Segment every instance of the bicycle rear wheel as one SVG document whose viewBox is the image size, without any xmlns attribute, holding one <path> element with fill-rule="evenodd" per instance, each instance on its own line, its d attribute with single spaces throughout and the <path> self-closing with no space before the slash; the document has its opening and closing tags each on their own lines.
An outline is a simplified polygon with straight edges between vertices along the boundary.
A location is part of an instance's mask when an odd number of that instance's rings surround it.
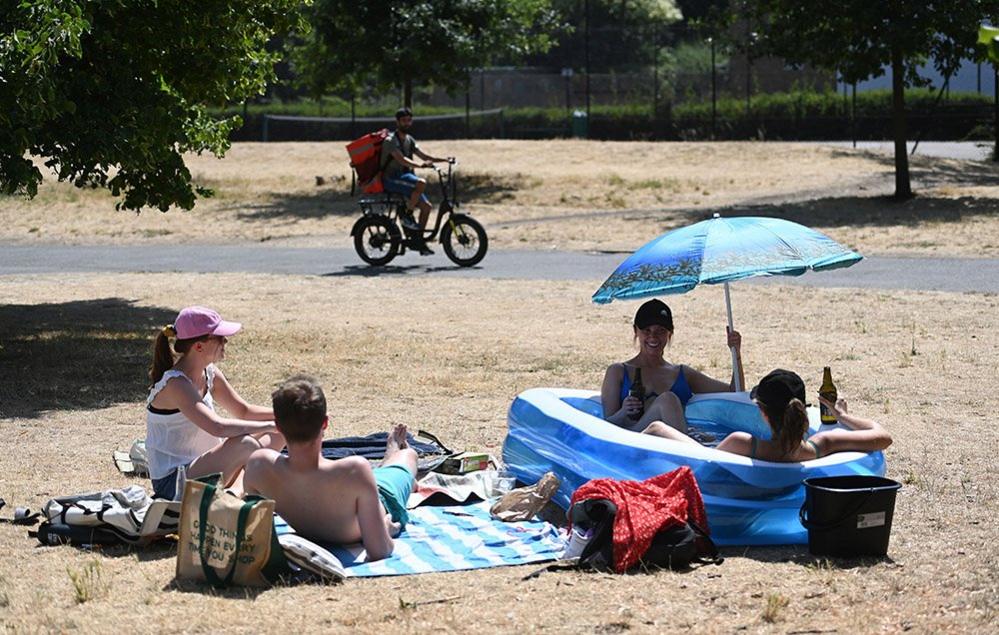
<svg viewBox="0 0 999 635">
<path fill-rule="evenodd" d="M 441 240 L 445 253 L 449 259 L 459 266 L 468 267 L 473 266 L 480 262 L 486 254 L 488 247 L 488 238 L 482 225 L 472 218 L 461 214 L 454 214 L 445 223 L 441 231 Z"/>
<path fill-rule="evenodd" d="M 399 253 L 401 237 L 398 227 L 386 217 L 381 215 L 371 215 L 364 219 L 357 227 L 354 236 L 354 244 L 355 250 L 362 260 L 374 266 L 381 266 L 390 262 Z"/>
</svg>

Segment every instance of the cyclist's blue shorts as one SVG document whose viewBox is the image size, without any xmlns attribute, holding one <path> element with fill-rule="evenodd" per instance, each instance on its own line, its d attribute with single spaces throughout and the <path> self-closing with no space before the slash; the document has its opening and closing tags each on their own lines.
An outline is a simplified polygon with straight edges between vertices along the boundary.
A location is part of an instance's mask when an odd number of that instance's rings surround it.
<svg viewBox="0 0 999 635">
<path fill-rule="evenodd" d="M 411 195 L 417 184 L 419 178 L 413 173 L 409 172 L 400 174 L 392 178 L 383 178 L 383 186 L 386 191 L 401 194 L 407 197 Z M 426 194 L 421 194 L 419 199 L 423 202 L 429 204 L 429 200 Z"/>
</svg>

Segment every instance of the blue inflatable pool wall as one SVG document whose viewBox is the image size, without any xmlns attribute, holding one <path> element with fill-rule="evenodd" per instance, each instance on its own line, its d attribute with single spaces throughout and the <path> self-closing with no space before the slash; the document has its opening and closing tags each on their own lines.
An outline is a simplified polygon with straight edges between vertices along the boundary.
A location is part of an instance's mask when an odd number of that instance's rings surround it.
<svg viewBox="0 0 999 635">
<path fill-rule="evenodd" d="M 713 538 L 718 545 L 771 545 L 807 543 L 807 533 L 797 517 L 804 498 L 803 480 L 810 477 L 852 475 L 885 475 L 883 453 L 842 452 L 802 463 L 778 463 L 756 460 L 715 449 L 631 432 L 604 421 L 598 394 L 591 391 L 541 388 L 526 391 L 517 396 L 508 412 L 508 430 L 503 449 L 503 461 L 521 482 L 536 482 L 546 471 L 553 471 L 562 481 L 554 502 L 567 509 L 573 491 L 588 480 L 607 477 L 622 480 L 642 480 L 686 465 L 691 467 L 702 492 Z M 687 405 L 686 414 L 689 424 L 721 438 L 738 429 L 762 438 L 770 438 L 770 430 L 746 392 L 695 395 Z M 810 435 L 819 429 L 817 411 L 810 409 Z"/>
</svg>

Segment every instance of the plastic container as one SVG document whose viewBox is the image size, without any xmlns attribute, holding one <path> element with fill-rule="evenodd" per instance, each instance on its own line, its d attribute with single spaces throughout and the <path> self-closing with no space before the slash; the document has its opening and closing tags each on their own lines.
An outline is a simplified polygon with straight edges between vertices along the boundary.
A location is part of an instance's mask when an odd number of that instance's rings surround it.
<svg viewBox="0 0 999 635">
<path fill-rule="evenodd" d="M 573 491 L 590 479 L 643 480 L 687 465 L 693 470 L 706 506 L 712 539 L 718 546 L 808 544 L 808 532 L 799 521 L 799 512 L 805 497 L 803 479 L 848 474 L 884 476 L 885 462 L 883 453 L 840 452 L 802 463 L 762 461 L 700 445 L 655 437 L 620 428 L 604 420 L 599 392 L 560 388 L 535 388 L 520 393 L 510 406 L 502 457 L 504 464 L 521 482 L 534 483 L 546 472 L 552 471 L 562 482 L 553 502 L 567 510 Z M 696 394 L 686 405 L 687 424 L 720 440 L 737 429 L 762 439 L 770 439 L 771 431 L 747 393 Z M 808 408 L 811 435 L 819 430 L 818 408 Z"/>
<path fill-rule="evenodd" d="M 591 528 L 582 528 L 577 525 L 572 528 L 566 548 L 561 559 L 578 559 L 593 536 L 593 532 Z"/>
<path fill-rule="evenodd" d="M 799 514 L 802 525 L 807 529 L 809 550 L 812 554 L 848 557 L 869 556 L 886 556 L 888 547 L 897 491 L 902 485 L 894 480 L 877 476 L 852 475 L 804 479 L 805 499 Z"/>
<path fill-rule="evenodd" d="M 513 490 L 516 484 L 516 478 L 511 472 L 504 470 L 499 470 L 495 472 L 493 479 L 493 496 L 501 496 Z"/>
<path fill-rule="evenodd" d="M 572 113 L 571 124 L 573 138 L 588 138 L 588 120 L 586 111 L 576 110 Z"/>
</svg>

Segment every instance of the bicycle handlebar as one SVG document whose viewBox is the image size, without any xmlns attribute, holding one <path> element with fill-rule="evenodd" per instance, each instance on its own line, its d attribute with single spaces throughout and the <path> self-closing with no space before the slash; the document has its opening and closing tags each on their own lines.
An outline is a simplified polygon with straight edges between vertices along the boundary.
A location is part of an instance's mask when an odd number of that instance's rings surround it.
<svg viewBox="0 0 999 635">
<path fill-rule="evenodd" d="M 419 167 L 425 169 L 439 169 L 435 164 L 439 162 L 430 161 L 420 165 Z M 452 166 L 457 166 L 457 159 L 454 157 L 448 157 L 440 162 L 444 162 Z"/>
</svg>

